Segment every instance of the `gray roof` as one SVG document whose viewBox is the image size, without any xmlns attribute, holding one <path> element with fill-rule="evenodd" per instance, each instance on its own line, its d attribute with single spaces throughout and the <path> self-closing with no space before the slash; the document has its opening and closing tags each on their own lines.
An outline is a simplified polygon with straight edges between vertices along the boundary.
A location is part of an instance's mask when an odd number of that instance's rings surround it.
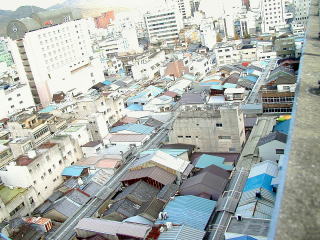
<svg viewBox="0 0 320 240">
<path fill-rule="evenodd" d="M 101 188 L 101 185 L 97 183 L 92 181 L 93 182 L 88 183 L 83 189 L 83 191 L 90 195 L 90 196 L 94 196 Z"/>
<path fill-rule="evenodd" d="M 239 86 L 250 89 L 254 89 L 253 88 L 255 84 L 255 83 L 251 81 L 246 79 L 240 78 L 237 84 Z"/>
<path fill-rule="evenodd" d="M 262 236 L 267 237 L 270 223 L 270 220 L 265 219 L 249 218 L 244 218 L 240 221 L 237 220 L 236 217 L 232 217 L 226 231 L 228 233 L 234 233 L 246 235 L 255 236 Z"/>
<path fill-rule="evenodd" d="M 197 196 L 204 193 L 209 194 L 210 194 L 213 200 L 218 200 L 219 197 L 223 192 L 228 181 L 228 179 L 213 174 L 209 172 L 206 172 L 199 174 L 188 179 L 183 182 L 180 188 L 180 191 L 181 195 L 193 195 Z"/>
<path fill-rule="evenodd" d="M 117 219 L 117 220 L 121 219 L 122 220 L 128 217 L 131 217 L 137 215 L 139 212 L 140 207 L 142 206 L 126 198 L 112 204 L 110 208 L 106 210 L 103 214 L 104 218 L 108 218 L 109 215 L 117 213 L 119 216 Z"/>
<path fill-rule="evenodd" d="M 125 189 L 113 200 L 118 201 L 122 199 L 127 198 L 139 204 L 149 201 L 153 198 L 158 194 L 159 190 L 151 185 L 143 181 L 139 181 L 135 183 L 125 188 Z"/>
<path fill-rule="evenodd" d="M 63 185 L 64 186 L 70 189 L 79 187 L 78 183 L 78 179 L 76 178 L 70 178 L 64 182 Z"/>
<path fill-rule="evenodd" d="M 192 104 L 202 104 L 206 102 L 206 99 L 204 95 L 200 93 L 184 93 L 181 98 L 179 102 L 180 103 L 183 105 Z"/>
<path fill-rule="evenodd" d="M 154 221 L 158 218 L 159 213 L 163 210 L 165 204 L 166 203 L 158 199 L 155 198 L 150 201 L 150 202 L 143 204 L 143 205 L 139 211 L 139 215 L 144 217 L 149 220 Z"/>
<path fill-rule="evenodd" d="M 279 132 L 275 131 L 277 132 L 272 132 L 266 136 L 261 138 L 258 143 L 257 146 L 260 146 L 275 140 L 278 141 L 283 142 L 281 143 L 286 143 L 287 141 L 287 135 L 283 133 Z"/>
<path fill-rule="evenodd" d="M 164 123 L 160 121 L 151 117 L 152 118 L 150 118 L 146 121 L 143 123 L 141 124 L 145 124 L 144 125 L 152 127 L 157 128 L 161 127 L 163 124 Z"/>
<path fill-rule="evenodd" d="M 244 123 L 245 127 L 252 127 L 256 124 L 257 120 L 257 117 L 245 117 L 244 119 Z"/>
<path fill-rule="evenodd" d="M 167 202 L 170 200 L 170 197 L 174 196 L 177 191 L 178 191 L 179 187 L 178 185 L 174 184 L 169 184 L 165 186 L 164 186 L 159 193 L 158 192 L 157 199 L 158 199 L 162 201 Z"/>
<path fill-rule="evenodd" d="M 210 173 L 226 179 L 229 178 L 230 174 L 230 172 L 219 167 L 215 165 L 211 165 L 207 167 L 202 169 L 200 172 L 200 174 L 203 173 L 208 172 Z"/>
</svg>

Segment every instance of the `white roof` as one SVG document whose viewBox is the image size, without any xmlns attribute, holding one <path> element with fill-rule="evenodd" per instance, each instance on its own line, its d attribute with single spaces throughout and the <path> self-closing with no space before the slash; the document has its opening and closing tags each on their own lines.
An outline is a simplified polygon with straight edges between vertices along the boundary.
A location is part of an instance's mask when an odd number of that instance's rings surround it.
<svg viewBox="0 0 320 240">
<path fill-rule="evenodd" d="M 276 177 L 278 174 L 278 165 L 275 161 L 268 160 L 261 162 L 257 164 L 256 164 L 251 168 L 250 173 L 248 178 L 250 178 L 259 175 L 263 174 L 267 174 L 271 176 Z"/>
<path fill-rule="evenodd" d="M 146 162 L 152 161 L 161 165 L 172 169 L 178 172 L 182 173 L 185 171 L 189 164 L 189 162 L 179 158 L 175 157 L 172 156 L 160 150 L 158 150 L 151 155 L 147 155 L 147 156 L 140 159 L 136 162 L 135 166 L 138 166 Z"/>
<path fill-rule="evenodd" d="M 189 80 L 184 79 L 180 80 L 177 82 L 167 90 L 171 91 L 178 90 L 182 90 L 186 88 L 192 84 L 192 81 L 190 80 Z"/>
<path fill-rule="evenodd" d="M 225 94 L 229 94 L 240 93 L 244 93 L 245 92 L 245 88 L 229 88 L 225 89 Z"/>
</svg>

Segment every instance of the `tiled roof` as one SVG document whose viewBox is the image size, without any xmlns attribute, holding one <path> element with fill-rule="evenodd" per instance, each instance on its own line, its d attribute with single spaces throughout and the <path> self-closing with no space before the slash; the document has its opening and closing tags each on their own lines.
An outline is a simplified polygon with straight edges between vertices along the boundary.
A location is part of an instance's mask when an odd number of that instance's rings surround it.
<svg viewBox="0 0 320 240">
<path fill-rule="evenodd" d="M 216 202 L 211 200 L 206 199 L 194 196 L 189 195 L 187 196 L 178 196 L 176 197 L 168 203 L 163 211 L 168 213 L 168 218 L 165 220 L 157 220 L 155 224 L 162 224 L 166 222 L 171 222 L 174 224 L 184 224 L 190 226 L 199 230 L 204 230 L 214 209 L 216 205 Z"/>
<path fill-rule="evenodd" d="M 171 184 L 176 178 L 176 176 L 172 174 L 169 173 L 161 168 L 157 167 L 148 167 L 150 168 L 146 168 L 139 170 L 129 171 L 119 180 L 122 182 L 131 180 L 142 179 L 147 177 L 152 179 L 164 185 Z"/>
<path fill-rule="evenodd" d="M 119 126 L 118 126 L 111 129 L 110 131 L 111 133 L 115 133 L 121 131 L 128 131 L 135 132 L 141 134 L 151 134 L 154 130 L 154 128 L 152 127 L 147 126 L 140 124 L 127 124 Z"/>
</svg>

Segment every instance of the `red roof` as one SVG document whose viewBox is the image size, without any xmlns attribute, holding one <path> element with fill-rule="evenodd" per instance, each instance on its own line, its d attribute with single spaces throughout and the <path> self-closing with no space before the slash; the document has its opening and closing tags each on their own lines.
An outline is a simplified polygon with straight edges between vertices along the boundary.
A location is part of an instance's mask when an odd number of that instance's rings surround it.
<svg viewBox="0 0 320 240">
<path fill-rule="evenodd" d="M 251 62 L 243 62 L 242 65 L 243 66 L 247 67 L 250 63 Z"/>
<path fill-rule="evenodd" d="M 47 142 L 42 144 L 37 148 L 42 149 L 47 149 L 51 148 L 57 144 L 55 143 Z"/>
<path fill-rule="evenodd" d="M 167 91 L 164 93 L 162 94 L 173 98 L 177 96 L 178 94 L 175 92 L 171 91 Z"/>
<path fill-rule="evenodd" d="M 16 165 L 19 166 L 27 166 L 32 162 L 33 162 L 34 159 L 29 158 L 28 156 L 23 155 L 19 156 L 16 160 Z"/>
</svg>

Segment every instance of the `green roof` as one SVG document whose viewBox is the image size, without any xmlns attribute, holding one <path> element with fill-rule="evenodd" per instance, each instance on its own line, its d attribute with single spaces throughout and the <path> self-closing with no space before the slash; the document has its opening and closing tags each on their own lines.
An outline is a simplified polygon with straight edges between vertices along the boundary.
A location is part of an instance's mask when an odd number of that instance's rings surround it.
<svg viewBox="0 0 320 240">
<path fill-rule="evenodd" d="M 229 170 L 229 171 L 233 169 L 233 166 L 228 165 L 224 164 L 224 162 L 225 158 L 217 156 L 205 154 L 202 154 L 196 161 L 195 167 L 200 169 L 205 168 L 209 166 L 214 165 L 221 168 L 225 170 Z"/>
<path fill-rule="evenodd" d="M 2 201 L 3 201 L 5 205 L 10 202 L 15 198 L 17 197 L 26 191 L 28 189 L 22 188 L 16 188 L 10 189 L 10 188 L 3 185 L 1 186 L 0 187 L 0 197 Z"/>
</svg>

